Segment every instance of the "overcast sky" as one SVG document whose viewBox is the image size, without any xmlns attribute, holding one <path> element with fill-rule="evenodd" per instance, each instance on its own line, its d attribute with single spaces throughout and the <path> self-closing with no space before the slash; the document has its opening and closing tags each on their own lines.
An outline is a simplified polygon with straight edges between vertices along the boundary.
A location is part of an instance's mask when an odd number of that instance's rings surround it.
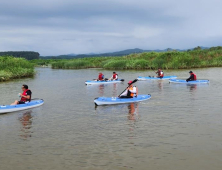
<svg viewBox="0 0 222 170">
<path fill-rule="evenodd" d="M 75 54 L 86 53 L 94 53 L 111 52 L 134 48 L 139 48 L 147 50 L 173 48 L 186 49 L 198 46 L 212 47 L 213 46 L 222 46 L 222 0 L 39 0 L 35 1 L 29 0 L 0 0 L 0 51 L 34 51 L 39 52 L 41 56 L 50 55 L 55 55 L 75 53 Z"/>
</svg>

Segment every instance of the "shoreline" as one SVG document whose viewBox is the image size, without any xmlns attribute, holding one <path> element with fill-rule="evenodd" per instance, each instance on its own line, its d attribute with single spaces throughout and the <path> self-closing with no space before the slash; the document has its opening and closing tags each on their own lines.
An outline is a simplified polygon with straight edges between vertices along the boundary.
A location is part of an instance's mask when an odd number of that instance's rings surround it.
<svg viewBox="0 0 222 170">
<path fill-rule="evenodd" d="M 17 77 L 12 76 L 14 77 L 6 77 L 8 76 L 2 77 L 4 76 L 0 75 L 0 84 L 2 82 L 6 82 L 19 79 L 29 78 L 33 78 L 35 75 L 35 73 L 31 75 L 25 75 Z M 1 70 L 0 72 L 1 74 Z"/>
</svg>

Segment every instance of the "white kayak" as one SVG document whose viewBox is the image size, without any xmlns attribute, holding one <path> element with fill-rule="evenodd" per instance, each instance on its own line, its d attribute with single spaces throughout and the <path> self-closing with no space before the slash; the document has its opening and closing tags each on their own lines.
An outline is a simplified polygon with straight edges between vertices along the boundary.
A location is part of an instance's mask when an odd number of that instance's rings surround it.
<svg viewBox="0 0 222 170">
<path fill-rule="evenodd" d="M 124 81 L 124 79 L 119 79 L 115 80 L 108 80 L 104 81 L 106 80 L 102 81 L 95 81 L 91 80 L 93 81 L 89 80 L 85 81 L 86 86 L 87 85 L 100 84 L 107 84 L 116 83 L 120 83 Z"/>
<path fill-rule="evenodd" d="M 209 83 L 209 80 L 199 80 L 189 81 L 187 82 L 186 80 L 176 79 L 170 79 L 169 82 L 170 83 L 185 84 L 204 84 Z"/>
<path fill-rule="evenodd" d="M 12 105 L 0 105 L 0 114 L 5 113 L 13 112 L 18 111 L 24 110 L 40 106 L 44 103 L 44 100 L 42 99 L 38 100 L 33 100 L 30 102 L 24 104 Z"/>
<path fill-rule="evenodd" d="M 151 95 L 149 94 L 147 95 L 139 95 L 136 97 L 130 98 L 126 98 L 110 97 L 99 97 L 94 99 L 95 106 L 96 105 L 112 105 L 117 104 L 132 103 L 138 102 L 150 99 L 151 97 Z"/>
<path fill-rule="evenodd" d="M 141 80 L 158 80 L 171 79 L 175 79 L 178 77 L 176 76 L 164 76 L 163 78 L 151 77 L 152 76 L 148 77 L 144 77 L 138 76 L 138 78 L 136 79 Z"/>
</svg>

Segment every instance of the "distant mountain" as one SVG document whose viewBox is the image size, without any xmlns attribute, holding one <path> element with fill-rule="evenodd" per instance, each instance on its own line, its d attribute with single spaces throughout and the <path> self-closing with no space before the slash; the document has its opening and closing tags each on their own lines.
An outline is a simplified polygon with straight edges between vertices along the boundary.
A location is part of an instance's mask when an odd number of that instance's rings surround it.
<svg viewBox="0 0 222 170">
<path fill-rule="evenodd" d="M 72 54 L 67 54 L 67 56 L 76 56 L 78 54 L 70 53 Z"/>
<path fill-rule="evenodd" d="M 76 56 L 80 54 L 71 53 L 72 54 L 60 55 L 58 56 Z M 96 55 L 96 53 L 86 53 L 88 54 L 84 54 L 87 55 Z"/>
<path fill-rule="evenodd" d="M 201 49 L 209 49 L 209 47 L 205 47 L 201 46 L 200 45 Z"/>
<path fill-rule="evenodd" d="M 129 49 L 121 51 L 106 53 L 101 53 L 95 54 L 97 53 L 80 54 L 73 54 L 73 53 L 65 55 L 53 56 L 40 56 L 40 58 L 45 59 L 67 59 L 78 58 L 91 57 L 114 56 L 122 56 L 131 54 L 135 53 L 152 52 L 159 52 L 174 51 L 186 51 L 189 49 L 180 50 L 182 49 L 175 49 L 169 48 L 162 50 L 157 49 L 155 50 L 144 50 L 137 48 L 133 49 Z M 202 50 L 203 49 L 208 49 L 208 47 L 204 47 L 200 46 Z M 194 48 L 190 49 L 188 50 L 193 50 Z"/>
<path fill-rule="evenodd" d="M 77 58 L 92 57 L 109 56 L 122 56 L 131 54 L 135 53 L 139 53 L 155 51 L 159 52 L 164 50 L 144 50 L 137 48 L 134 49 L 129 49 L 121 51 L 106 53 L 102 53 L 96 54 L 96 53 L 80 54 L 71 54 L 55 56 L 40 56 L 40 58 L 47 59 L 51 58 L 53 59 L 57 59 L 55 58 L 59 59 L 63 58 L 66 59 Z"/>
</svg>

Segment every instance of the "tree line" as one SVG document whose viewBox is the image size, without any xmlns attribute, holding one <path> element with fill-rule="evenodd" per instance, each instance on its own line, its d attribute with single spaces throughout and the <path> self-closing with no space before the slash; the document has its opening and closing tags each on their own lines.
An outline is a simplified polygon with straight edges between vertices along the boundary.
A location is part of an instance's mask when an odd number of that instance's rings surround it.
<svg viewBox="0 0 222 170">
<path fill-rule="evenodd" d="M 20 58 L 24 58 L 28 60 L 39 59 L 40 54 L 38 52 L 28 51 L 8 51 L 6 52 L 0 52 L 0 56 L 11 56 Z"/>
</svg>

